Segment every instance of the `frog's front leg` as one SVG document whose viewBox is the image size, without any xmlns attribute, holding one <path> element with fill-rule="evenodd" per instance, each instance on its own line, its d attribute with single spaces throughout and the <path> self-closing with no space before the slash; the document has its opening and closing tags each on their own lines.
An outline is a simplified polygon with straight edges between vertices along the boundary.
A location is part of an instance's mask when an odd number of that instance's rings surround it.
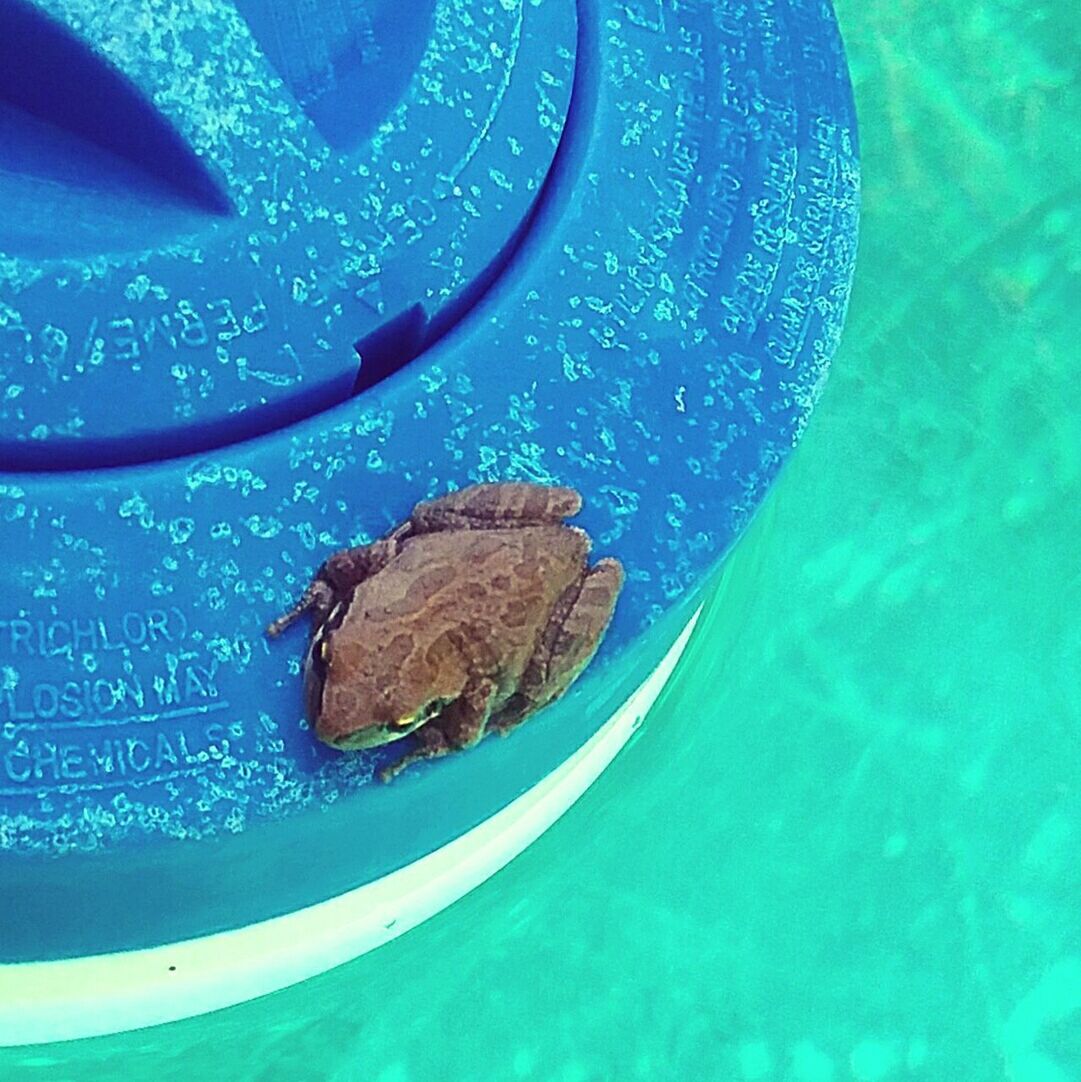
<svg viewBox="0 0 1081 1082">
<path fill-rule="evenodd" d="M 430 722 L 417 731 L 416 736 L 419 742 L 417 748 L 393 763 L 387 765 L 378 772 L 379 779 L 384 783 L 388 783 L 408 766 L 415 762 L 430 758 L 435 758 L 448 754 L 452 749 L 441 731 Z"/>
<path fill-rule="evenodd" d="M 391 539 L 383 539 L 370 544 L 336 552 L 326 560 L 295 607 L 271 623 L 267 629 L 267 634 L 274 638 L 308 611 L 314 612 L 317 622 L 324 620 L 337 601 L 349 595 L 359 584 L 378 572 L 398 554 L 398 543 Z"/>
<path fill-rule="evenodd" d="M 624 577 L 622 565 L 616 559 L 607 558 L 601 560 L 580 582 L 567 591 L 557 604 L 523 676 L 517 693 L 491 719 L 488 728 L 504 736 L 523 721 L 528 715 L 559 698 L 587 666 L 597 649 L 611 619 Z"/>
<path fill-rule="evenodd" d="M 557 524 L 581 511 L 581 496 L 572 488 L 512 482 L 475 485 L 417 505 L 408 523 L 392 534 L 394 538 L 451 529 L 484 529 Z"/>
<path fill-rule="evenodd" d="M 439 757 L 476 745 L 484 735 L 497 689 L 495 682 L 482 677 L 468 686 L 460 697 L 446 707 L 438 716 L 417 731 L 419 746 L 399 760 L 382 769 L 379 774 L 380 780 L 388 782 L 409 765 L 420 760 Z"/>
</svg>

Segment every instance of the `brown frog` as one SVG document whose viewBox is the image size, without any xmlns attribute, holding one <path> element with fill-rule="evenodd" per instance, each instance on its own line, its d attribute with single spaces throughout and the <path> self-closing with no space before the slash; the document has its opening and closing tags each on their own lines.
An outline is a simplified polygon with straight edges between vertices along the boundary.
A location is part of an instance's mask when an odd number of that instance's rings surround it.
<svg viewBox="0 0 1081 1082">
<path fill-rule="evenodd" d="M 410 763 L 474 746 L 490 730 L 505 735 L 531 713 L 562 695 L 592 658 L 608 626 L 623 579 L 622 565 L 611 557 L 588 567 L 589 537 L 563 521 L 581 509 L 581 497 L 574 489 L 519 483 L 476 485 L 418 505 L 407 522 L 376 543 L 336 552 L 324 564 L 296 607 L 267 628 L 273 637 L 307 611 L 315 618 L 305 665 L 305 707 L 319 739 L 339 749 L 371 748 L 417 733 L 418 748 L 380 772 L 386 782 Z"/>
</svg>

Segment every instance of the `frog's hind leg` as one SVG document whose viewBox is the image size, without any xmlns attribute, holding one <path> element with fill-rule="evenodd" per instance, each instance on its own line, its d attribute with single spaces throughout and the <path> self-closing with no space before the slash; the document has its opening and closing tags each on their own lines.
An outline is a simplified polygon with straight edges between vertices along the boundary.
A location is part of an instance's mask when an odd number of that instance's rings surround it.
<svg viewBox="0 0 1081 1082">
<path fill-rule="evenodd" d="M 397 542 L 384 539 L 367 545 L 341 550 L 327 559 L 303 594 L 297 605 L 274 621 L 267 627 L 267 634 L 274 638 L 307 612 L 314 612 L 317 621 L 325 620 L 336 602 L 349 595 L 356 586 L 382 569 L 397 553 Z"/>
<path fill-rule="evenodd" d="M 507 527 L 559 524 L 580 511 L 582 502 L 580 495 L 572 488 L 514 482 L 475 485 L 417 505 L 406 527 L 401 527 L 392 536 L 402 536 L 399 532 L 407 529 L 412 535 L 451 529 L 487 529 Z"/>
<path fill-rule="evenodd" d="M 591 661 L 610 623 L 624 577 L 622 565 L 616 559 L 606 558 L 601 560 L 579 583 L 568 589 L 558 603 L 524 674 L 518 691 L 490 721 L 488 728 L 504 736 L 523 721 L 529 714 L 559 698 Z"/>
</svg>

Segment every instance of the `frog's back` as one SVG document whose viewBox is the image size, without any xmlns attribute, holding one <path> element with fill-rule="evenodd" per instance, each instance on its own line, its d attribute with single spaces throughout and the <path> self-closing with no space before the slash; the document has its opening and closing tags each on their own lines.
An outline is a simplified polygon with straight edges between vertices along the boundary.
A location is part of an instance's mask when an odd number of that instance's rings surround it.
<svg viewBox="0 0 1081 1082">
<path fill-rule="evenodd" d="M 456 595 L 496 602 L 502 597 L 523 599 L 534 594 L 544 594 L 554 600 L 582 573 L 590 548 L 589 537 L 580 529 L 559 525 L 540 525 L 505 529 L 456 530 L 425 534 L 410 540 L 388 570 L 402 575 L 404 579 L 423 578 L 430 587 Z"/>
<path fill-rule="evenodd" d="M 456 530 L 424 534 L 406 541 L 399 556 L 358 590 L 352 616 L 377 638 L 381 627 L 398 631 L 408 629 L 417 643 L 433 642 L 453 629 L 469 630 L 471 639 L 490 641 L 493 650 L 501 655 L 532 651 L 537 636 L 562 593 L 583 574 L 590 545 L 588 537 L 578 529 L 554 524 L 506 529 Z"/>
</svg>

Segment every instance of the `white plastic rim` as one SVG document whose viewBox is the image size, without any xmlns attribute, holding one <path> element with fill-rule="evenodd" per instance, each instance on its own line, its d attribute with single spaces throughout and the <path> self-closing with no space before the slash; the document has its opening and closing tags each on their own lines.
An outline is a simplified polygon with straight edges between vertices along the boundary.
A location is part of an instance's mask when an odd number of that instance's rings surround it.
<svg viewBox="0 0 1081 1082">
<path fill-rule="evenodd" d="M 403 869 L 325 902 L 235 930 L 148 949 L 47 962 L 0 965 L 0 1046 L 28 1045 L 104 1035 L 175 1021 L 247 1001 L 312 977 L 382 945 L 453 903 L 510 862 L 560 817 L 600 775 L 640 725 L 681 656 L 702 609 L 697 610 L 656 669 L 583 747 L 543 780 L 480 825 Z"/>
</svg>

